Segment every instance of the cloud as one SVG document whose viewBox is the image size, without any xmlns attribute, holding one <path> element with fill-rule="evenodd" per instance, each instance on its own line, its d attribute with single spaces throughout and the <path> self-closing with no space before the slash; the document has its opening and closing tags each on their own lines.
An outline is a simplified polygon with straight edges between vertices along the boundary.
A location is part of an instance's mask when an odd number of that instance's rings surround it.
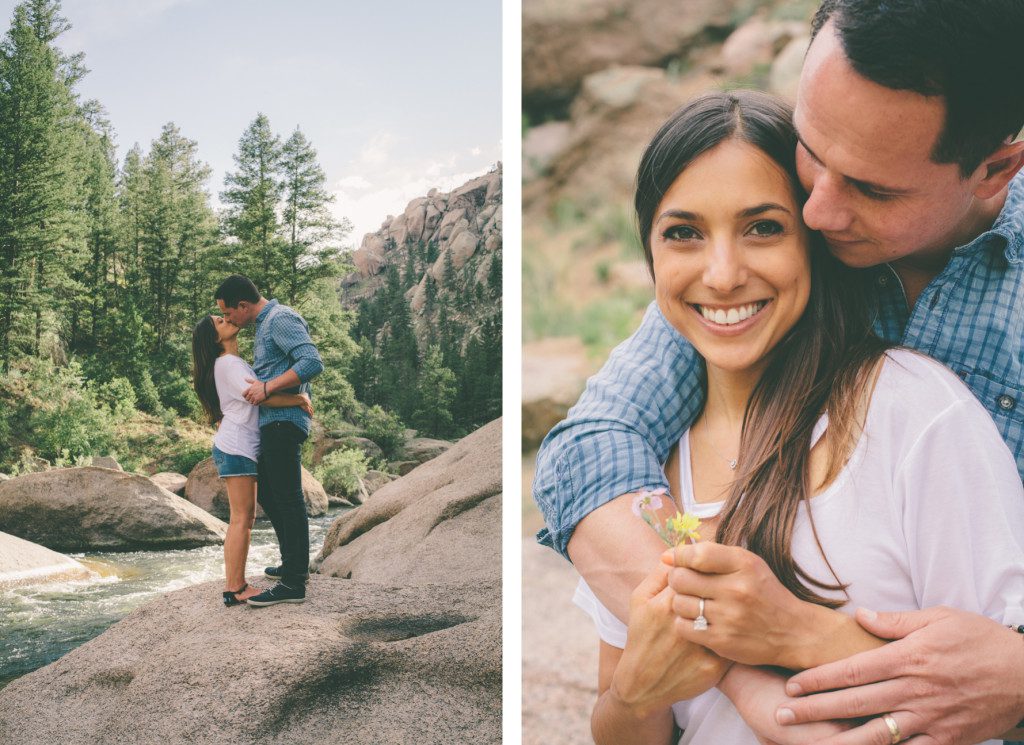
<svg viewBox="0 0 1024 745">
<path fill-rule="evenodd" d="M 376 232 L 388 215 L 396 215 L 404 211 L 409 202 L 418 197 L 424 196 L 433 188 L 447 192 L 486 172 L 489 166 L 484 166 L 479 169 L 455 172 L 441 176 L 411 175 L 403 181 L 384 185 L 356 188 L 345 188 L 339 181 L 336 185 L 333 212 L 338 219 L 345 217 L 352 221 L 354 228 L 349 241 L 358 247 L 366 233 Z"/>
<path fill-rule="evenodd" d="M 358 175 L 353 175 L 341 179 L 336 182 L 335 189 L 342 192 L 350 192 L 364 190 L 373 186 L 365 177 Z"/>
<path fill-rule="evenodd" d="M 392 147 L 396 139 L 391 133 L 384 132 L 373 135 L 369 142 L 364 145 L 356 159 L 360 165 L 367 166 L 376 166 L 384 164 L 388 161 Z"/>
<path fill-rule="evenodd" d="M 133 0 L 129 3 L 122 0 L 64 0 L 62 14 L 72 22 L 72 30 L 61 41 L 62 46 L 70 48 L 90 48 L 94 42 L 113 39 L 142 31 L 167 12 L 179 6 L 193 4 L 198 0 Z"/>
<path fill-rule="evenodd" d="M 332 209 L 336 217 L 349 219 L 354 226 L 349 241 L 358 247 L 366 233 L 376 232 L 388 215 L 402 213 L 411 200 L 426 195 L 433 187 L 442 192 L 449 191 L 486 172 L 501 155 L 500 145 L 466 148 L 455 152 L 426 154 L 410 157 L 406 151 L 410 143 L 390 132 L 379 132 L 371 136 L 345 168 L 342 177 L 333 182 L 332 191 L 336 199 Z"/>
</svg>

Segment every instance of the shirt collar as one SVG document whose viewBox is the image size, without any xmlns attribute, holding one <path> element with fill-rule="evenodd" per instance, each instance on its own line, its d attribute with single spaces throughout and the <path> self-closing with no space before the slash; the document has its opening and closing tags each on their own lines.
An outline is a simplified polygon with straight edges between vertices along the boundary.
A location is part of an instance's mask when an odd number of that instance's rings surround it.
<svg viewBox="0 0 1024 745">
<path fill-rule="evenodd" d="M 271 299 L 257 316 L 255 321 L 257 325 L 261 323 L 265 318 L 273 307 L 280 303 L 275 299 Z"/>
<path fill-rule="evenodd" d="M 1022 261 L 1024 250 L 1024 171 L 1020 171 L 1010 182 L 1006 199 L 1002 208 L 991 228 L 978 236 L 970 243 L 956 249 L 956 253 L 968 253 L 987 244 L 994 250 L 1002 251 L 1008 263 L 1015 264 Z"/>
</svg>

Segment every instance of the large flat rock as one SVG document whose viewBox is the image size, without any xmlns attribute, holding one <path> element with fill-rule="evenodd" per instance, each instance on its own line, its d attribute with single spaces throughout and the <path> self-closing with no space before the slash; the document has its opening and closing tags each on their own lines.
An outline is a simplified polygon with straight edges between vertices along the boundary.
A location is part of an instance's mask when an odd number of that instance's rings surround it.
<svg viewBox="0 0 1024 745">
<path fill-rule="evenodd" d="M 522 716 L 522 745 L 591 745 L 590 715 L 597 696 L 598 635 L 590 618 L 571 602 L 579 577 L 570 563 L 548 548 L 538 545 L 532 537 L 525 537 L 522 544 L 523 557 Z"/>
<path fill-rule="evenodd" d="M 83 579 L 90 576 L 90 570 L 78 561 L 42 546 L 6 533 L 0 532 L 0 589 L 26 584 L 73 579 Z"/>
<path fill-rule="evenodd" d="M 306 604 L 261 608 L 221 606 L 219 581 L 172 592 L 150 603 L 58 661 L 17 680 L 0 691 L 0 743 L 100 745 L 263 743 L 317 745 L 388 743 L 498 743 L 501 738 L 501 640 L 500 583 L 457 589 L 447 586 L 400 587 L 313 576 Z"/>
<path fill-rule="evenodd" d="M 229 519 L 230 510 L 225 481 L 219 477 L 212 458 L 207 458 L 196 465 L 190 473 L 184 488 L 184 495 L 187 500 L 207 512 L 223 520 Z M 302 467 L 302 487 L 308 515 L 312 517 L 320 516 L 326 513 L 329 505 L 328 496 L 320 483 L 306 469 Z M 264 517 L 264 512 L 257 502 L 256 517 Z"/>
<path fill-rule="evenodd" d="M 340 516 L 330 527 L 322 550 L 313 563 L 322 574 L 406 585 L 501 581 L 501 420 L 497 419 L 459 441 L 455 446 L 400 478 L 381 487 L 360 506 Z"/>
<path fill-rule="evenodd" d="M 52 470 L 28 474 L 0 483 L 0 530 L 58 551 L 116 551 L 190 548 L 221 543 L 227 528 L 224 523 L 196 506 L 164 489 L 143 476 L 105 468 L 84 467 Z"/>
</svg>

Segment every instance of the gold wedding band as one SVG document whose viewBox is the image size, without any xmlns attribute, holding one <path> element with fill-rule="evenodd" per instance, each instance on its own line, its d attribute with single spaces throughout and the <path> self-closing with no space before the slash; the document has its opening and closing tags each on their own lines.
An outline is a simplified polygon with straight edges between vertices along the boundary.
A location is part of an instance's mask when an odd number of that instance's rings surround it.
<svg viewBox="0 0 1024 745">
<path fill-rule="evenodd" d="M 882 718 L 889 730 L 891 737 L 891 743 L 894 745 L 902 740 L 902 734 L 898 724 L 891 714 L 885 714 Z"/>
</svg>

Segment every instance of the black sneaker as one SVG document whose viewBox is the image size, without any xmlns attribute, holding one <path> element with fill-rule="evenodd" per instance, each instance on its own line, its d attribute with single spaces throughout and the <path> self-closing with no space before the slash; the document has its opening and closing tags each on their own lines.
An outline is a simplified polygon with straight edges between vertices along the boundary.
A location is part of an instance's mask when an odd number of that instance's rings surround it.
<svg viewBox="0 0 1024 745">
<path fill-rule="evenodd" d="M 275 579 L 280 579 L 281 575 L 281 566 L 276 566 L 272 567 L 265 567 L 264 572 L 265 576 Z"/>
<path fill-rule="evenodd" d="M 294 588 L 279 582 L 271 588 L 255 596 L 249 598 L 245 601 L 250 605 L 261 607 L 268 606 L 280 603 L 301 603 L 305 601 L 305 587 Z"/>
</svg>

